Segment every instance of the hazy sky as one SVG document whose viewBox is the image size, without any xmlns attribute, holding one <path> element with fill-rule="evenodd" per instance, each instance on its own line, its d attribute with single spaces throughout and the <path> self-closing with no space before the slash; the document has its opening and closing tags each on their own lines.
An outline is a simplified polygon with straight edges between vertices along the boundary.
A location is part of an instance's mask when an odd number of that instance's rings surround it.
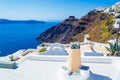
<svg viewBox="0 0 120 80">
<path fill-rule="evenodd" d="M 79 18 L 84 15 L 91 10 L 100 6 L 110 6 L 114 4 L 120 0 L 0 0 L 0 18 L 13 19 L 28 19 L 45 20 L 62 20 L 66 18 L 71 15 L 71 16 L 75 16 Z"/>
</svg>

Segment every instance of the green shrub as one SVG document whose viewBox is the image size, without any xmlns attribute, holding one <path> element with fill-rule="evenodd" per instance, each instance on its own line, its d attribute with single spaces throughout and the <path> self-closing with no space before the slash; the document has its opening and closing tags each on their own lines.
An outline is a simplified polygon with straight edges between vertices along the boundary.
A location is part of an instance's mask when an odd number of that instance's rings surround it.
<svg viewBox="0 0 120 80">
<path fill-rule="evenodd" d="M 106 47 L 106 48 L 110 53 L 111 51 L 111 55 L 118 56 L 120 56 L 120 46 L 118 42 L 117 41 L 113 43 L 109 43 L 109 46 L 111 47 Z"/>
<path fill-rule="evenodd" d="M 13 57 L 15 56 L 11 55 L 9 57 L 10 61 L 14 61 Z"/>
<path fill-rule="evenodd" d="M 46 48 L 41 48 L 39 51 L 39 53 L 45 52 L 46 50 Z"/>
</svg>

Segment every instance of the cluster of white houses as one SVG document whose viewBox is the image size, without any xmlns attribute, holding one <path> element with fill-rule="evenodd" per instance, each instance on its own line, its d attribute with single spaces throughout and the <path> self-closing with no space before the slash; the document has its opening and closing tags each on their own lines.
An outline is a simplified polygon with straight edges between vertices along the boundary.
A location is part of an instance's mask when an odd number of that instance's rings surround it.
<svg viewBox="0 0 120 80">
<path fill-rule="evenodd" d="M 110 7 L 106 7 L 102 6 L 103 7 L 96 8 L 96 10 L 106 12 L 104 13 L 114 14 L 116 18 L 120 18 L 120 2 L 117 2 L 116 4 Z"/>
</svg>

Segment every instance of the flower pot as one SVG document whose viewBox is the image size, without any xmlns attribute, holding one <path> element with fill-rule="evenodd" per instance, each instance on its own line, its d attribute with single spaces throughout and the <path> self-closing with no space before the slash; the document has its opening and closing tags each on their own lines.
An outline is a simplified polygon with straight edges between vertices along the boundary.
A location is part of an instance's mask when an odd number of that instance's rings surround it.
<svg viewBox="0 0 120 80">
<path fill-rule="evenodd" d="M 81 65 L 81 58 L 80 49 L 69 49 L 69 50 L 68 54 L 69 52 L 68 59 L 68 68 L 74 72 L 76 72 Z"/>
</svg>

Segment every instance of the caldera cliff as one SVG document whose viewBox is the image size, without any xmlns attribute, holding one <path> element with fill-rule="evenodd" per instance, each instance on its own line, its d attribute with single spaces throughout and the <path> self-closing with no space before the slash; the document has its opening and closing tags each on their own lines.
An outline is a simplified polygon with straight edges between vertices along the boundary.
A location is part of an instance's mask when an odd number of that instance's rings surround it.
<svg viewBox="0 0 120 80">
<path fill-rule="evenodd" d="M 85 34 L 89 34 L 90 36 L 89 40 L 90 39 L 92 41 L 105 43 L 109 40 L 112 39 L 113 36 L 116 36 L 116 31 L 118 31 L 114 28 L 113 24 L 115 23 L 115 19 L 120 17 L 120 9 L 118 9 L 117 10 L 118 6 L 120 8 L 120 4 L 119 6 L 118 3 L 113 6 L 108 8 L 104 7 L 100 7 L 100 8 L 92 10 L 93 11 L 88 12 L 88 14 L 87 14 L 79 19 L 80 18 L 75 18 L 75 16 L 68 16 L 70 17 L 66 19 L 57 25 L 52 27 L 44 32 L 40 34 L 40 35 L 37 39 L 43 42 L 52 43 L 56 42 L 63 43 L 68 43 L 72 41 L 83 41 L 84 37 Z M 117 17 L 116 15 L 117 13 Z"/>
</svg>

